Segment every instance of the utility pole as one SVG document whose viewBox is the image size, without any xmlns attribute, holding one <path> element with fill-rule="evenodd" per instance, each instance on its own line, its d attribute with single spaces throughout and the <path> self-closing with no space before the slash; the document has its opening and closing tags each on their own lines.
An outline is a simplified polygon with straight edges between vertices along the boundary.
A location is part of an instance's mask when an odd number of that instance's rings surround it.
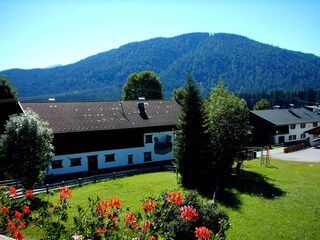
<svg viewBox="0 0 320 240">
<path fill-rule="evenodd" d="M 123 84 L 117 84 L 116 86 L 120 87 L 119 88 L 119 100 L 121 103 L 121 99 L 122 87 L 125 85 Z"/>
</svg>

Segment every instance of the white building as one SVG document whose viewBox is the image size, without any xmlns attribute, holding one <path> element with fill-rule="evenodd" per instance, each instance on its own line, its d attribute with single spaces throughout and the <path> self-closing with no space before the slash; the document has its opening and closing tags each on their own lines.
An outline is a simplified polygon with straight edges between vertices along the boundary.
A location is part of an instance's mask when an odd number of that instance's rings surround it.
<svg viewBox="0 0 320 240">
<path fill-rule="evenodd" d="M 28 108 L 37 113 L 41 119 L 49 122 L 49 127 L 53 129 L 54 139 L 55 154 L 47 171 L 47 176 L 84 176 L 103 173 L 121 168 L 131 168 L 149 165 L 162 164 L 173 161 L 173 150 L 174 132 L 180 109 L 179 105 L 175 102 L 170 100 L 143 100 L 141 101 L 115 101 L 93 102 L 66 102 L 20 103 L 24 109 Z"/>
<path fill-rule="evenodd" d="M 293 108 L 287 109 L 261 110 L 250 111 L 250 121 L 253 128 L 252 132 L 255 140 L 264 144 L 288 144 L 297 142 L 308 141 L 311 136 L 307 131 L 316 127 L 320 126 L 320 116 L 304 108 L 297 109 Z"/>
</svg>

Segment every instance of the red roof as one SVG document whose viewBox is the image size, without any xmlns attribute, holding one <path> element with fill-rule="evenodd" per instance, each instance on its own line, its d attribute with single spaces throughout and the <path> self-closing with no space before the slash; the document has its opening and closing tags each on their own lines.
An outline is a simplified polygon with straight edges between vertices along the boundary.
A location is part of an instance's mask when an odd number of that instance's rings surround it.
<svg viewBox="0 0 320 240">
<path fill-rule="evenodd" d="M 54 133 L 79 132 L 87 131 L 110 130 L 148 127 L 169 126 L 175 126 L 180 111 L 180 107 L 175 101 L 169 100 L 145 100 L 143 105 L 138 106 L 144 106 L 145 112 L 137 106 L 142 101 L 114 101 L 92 102 L 43 102 L 21 103 L 23 109 L 30 109 L 38 114 L 41 119 L 48 122 Z"/>
</svg>

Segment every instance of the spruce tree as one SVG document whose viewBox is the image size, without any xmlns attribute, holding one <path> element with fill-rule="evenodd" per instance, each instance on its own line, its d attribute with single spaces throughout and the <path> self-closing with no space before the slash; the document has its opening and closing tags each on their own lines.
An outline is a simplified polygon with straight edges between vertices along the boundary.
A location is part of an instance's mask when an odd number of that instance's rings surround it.
<svg viewBox="0 0 320 240">
<path fill-rule="evenodd" d="M 175 161 L 178 173 L 180 174 L 180 179 L 182 184 L 187 187 L 197 187 L 206 183 L 206 180 L 210 169 L 208 166 L 208 158 L 205 157 L 207 150 L 206 148 L 208 143 L 206 136 L 207 133 L 206 128 L 203 104 L 199 89 L 190 74 L 187 78 L 187 83 L 184 89 L 185 94 L 181 101 L 181 112 L 178 123 L 177 122 L 176 142 L 174 150 Z"/>
</svg>

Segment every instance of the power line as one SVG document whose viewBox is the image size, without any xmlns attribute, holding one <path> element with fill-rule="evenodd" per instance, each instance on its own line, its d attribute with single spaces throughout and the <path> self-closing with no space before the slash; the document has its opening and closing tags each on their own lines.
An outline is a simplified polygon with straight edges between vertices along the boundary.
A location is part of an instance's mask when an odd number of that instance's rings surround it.
<svg viewBox="0 0 320 240">
<path fill-rule="evenodd" d="M 18 101 L 14 98 L 9 98 L 11 99 L 0 99 L 0 103 L 7 103 L 12 102 L 16 102 Z"/>
</svg>

